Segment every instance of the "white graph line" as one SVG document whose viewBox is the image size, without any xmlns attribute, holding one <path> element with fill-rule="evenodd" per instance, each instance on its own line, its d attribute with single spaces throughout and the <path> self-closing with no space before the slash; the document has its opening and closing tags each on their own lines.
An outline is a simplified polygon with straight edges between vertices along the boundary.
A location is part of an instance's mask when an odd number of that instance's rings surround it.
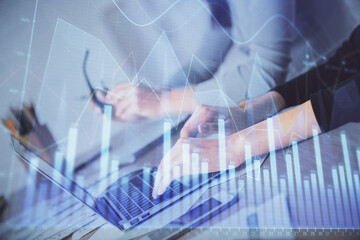
<svg viewBox="0 0 360 240">
<path fill-rule="evenodd" d="M 36 20 L 38 5 L 38 0 L 36 0 L 34 10 L 33 21 L 31 30 L 29 46 L 26 63 L 25 70 L 23 86 L 22 85 L 21 99 L 19 109 L 22 109 L 23 107 L 25 96 L 25 91 L 28 79 L 28 75 L 30 59 L 31 55 L 32 45 Z M 9 177 L 9 181 L 7 187 L 7 194 L 11 193 L 13 188 L 13 184 L 11 184 L 15 181 L 11 181 L 13 177 L 14 173 L 15 164 L 14 164 L 16 160 L 16 154 L 12 154 L 11 162 L 9 172 L 10 172 Z"/>
<path fill-rule="evenodd" d="M 29 46 L 27 57 L 26 65 L 25 68 L 24 81 L 22 89 L 22 92 L 20 104 L 20 108 L 21 110 L 24 101 L 25 95 L 25 91 L 28 78 L 29 66 L 31 55 L 32 47 L 34 32 L 36 21 L 37 12 L 38 6 L 38 0 L 36 0 L 35 4 L 35 8 L 33 17 L 33 21 L 31 31 Z"/>
<path fill-rule="evenodd" d="M 164 111 L 165 115 L 170 121 L 175 128 L 180 121 L 182 112 L 183 104 L 185 96 L 185 92 L 188 86 L 194 93 L 194 90 L 192 89 L 188 79 L 192 68 L 192 66 L 195 60 L 201 65 L 209 72 L 216 82 L 219 89 L 218 90 L 224 99 L 227 108 L 230 114 L 232 120 L 236 128 L 239 129 L 234 118 L 230 107 L 228 101 L 227 97 L 223 90 L 219 80 L 215 74 L 215 73 L 210 70 L 196 55 L 192 55 L 192 56 L 187 74 L 182 69 L 185 79 L 185 87 L 180 111 L 177 120 L 177 124 L 172 120 L 171 115 L 166 109 L 162 100 L 155 89 L 145 78 L 142 78 L 141 81 L 134 81 L 138 79 L 138 75 L 142 68 L 149 58 L 152 52 L 155 47 L 159 42 L 161 38 L 165 38 L 166 41 L 169 42 L 169 47 L 171 47 L 172 53 L 176 58 L 180 67 L 181 65 L 169 41 L 166 36 L 164 31 L 156 42 L 153 47 L 149 54 L 145 60 L 139 71 L 136 75 L 135 79 L 132 81 L 129 78 L 128 81 L 134 83 L 133 87 L 126 96 L 117 96 L 113 93 L 101 88 L 96 89 L 106 92 L 115 96 L 119 98 L 125 98 L 129 96 L 143 83 L 148 86 L 148 87 L 153 93 L 159 102 L 160 106 Z M 91 102 L 91 95 L 87 101 L 80 113 L 74 126 L 78 126 L 86 110 L 89 106 Z M 58 27 L 58 23 L 55 29 L 54 36 L 56 34 Z M 122 70 L 120 64 L 116 71 Z M 68 23 L 63 20 L 59 19 L 58 18 L 58 22 L 63 22 Z M 108 50 L 102 41 L 101 43 L 105 48 L 107 52 Z M 52 51 L 53 44 L 51 44 L 51 48 L 50 55 Z M 72 26 L 79 30 L 84 31 L 70 24 Z M 239 108 L 240 111 L 245 111 L 240 108 Z M 85 32 L 89 36 L 93 36 L 89 34 Z M 48 67 L 49 62 L 46 66 Z M 112 58 L 114 57 L 110 54 Z"/>
<path fill-rule="evenodd" d="M 137 23 L 128 17 L 118 5 L 115 1 L 116 0 L 112 0 L 112 1 L 125 18 L 130 22 L 136 26 L 141 27 L 145 27 L 151 25 L 156 22 L 164 15 L 169 11 L 182 0 L 178 0 L 176 1 L 172 4 L 163 12 L 157 17 L 152 20 L 151 21 L 144 24 Z"/>
<path fill-rule="evenodd" d="M 268 24 L 276 19 L 281 19 L 288 23 L 293 29 L 309 47 L 315 54 L 324 60 L 327 60 L 326 56 L 322 55 L 311 46 L 301 31 L 295 26 L 294 22 L 289 19 L 285 16 L 281 14 L 276 14 L 272 16 L 248 39 L 244 41 L 239 41 L 233 38 L 226 29 L 225 30 L 222 26 L 211 12 L 207 5 L 201 0 L 197 0 L 200 5 L 205 9 L 214 21 L 224 33 L 227 37 L 235 43 L 239 45 L 244 45 L 249 43 L 253 41 L 261 32 Z M 161 18 L 172 8 L 182 0 L 177 0 L 172 4 L 164 11 L 155 18 L 148 22 L 143 24 L 137 23 L 126 15 L 122 9 L 118 5 L 114 0 L 112 1 L 124 17 L 130 22 L 134 25 L 140 27 L 145 27 L 150 25 L 156 22 Z"/>
</svg>

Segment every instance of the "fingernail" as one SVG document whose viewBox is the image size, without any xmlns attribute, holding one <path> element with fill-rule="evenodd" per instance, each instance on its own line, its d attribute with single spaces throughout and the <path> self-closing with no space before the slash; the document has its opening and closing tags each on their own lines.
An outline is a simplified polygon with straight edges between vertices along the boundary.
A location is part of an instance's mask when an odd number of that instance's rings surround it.
<svg viewBox="0 0 360 240">
<path fill-rule="evenodd" d="M 207 132 L 209 130 L 209 126 L 207 124 L 203 124 L 202 123 L 201 128 L 204 132 Z"/>
</svg>

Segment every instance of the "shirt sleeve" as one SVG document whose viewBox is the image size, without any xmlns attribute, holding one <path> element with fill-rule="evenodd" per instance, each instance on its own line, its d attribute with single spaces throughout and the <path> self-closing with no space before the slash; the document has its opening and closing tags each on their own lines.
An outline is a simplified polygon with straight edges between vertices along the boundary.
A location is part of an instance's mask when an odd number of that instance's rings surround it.
<svg viewBox="0 0 360 240">
<path fill-rule="evenodd" d="M 360 26 L 358 26 L 351 35 L 349 40 L 345 41 L 342 45 L 336 52 L 334 56 L 330 58 L 324 63 L 280 86 L 273 89 L 275 91 L 279 93 L 285 100 L 286 107 L 289 107 L 297 105 L 309 100 L 311 95 L 319 91 L 327 89 L 337 89 L 345 81 L 360 72 Z"/>
<path fill-rule="evenodd" d="M 233 102 L 238 103 L 247 98 L 253 98 L 262 95 L 272 88 L 284 82 L 289 64 L 291 60 L 290 53 L 291 48 L 295 35 L 288 21 L 295 21 L 295 0 L 286 1 L 278 0 L 266 2 L 258 0 L 244 1 L 230 1 L 233 28 L 231 36 L 233 44 L 224 61 L 213 78 L 206 82 L 199 84 L 196 89 L 196 92 L 204 92 L 212 90 L 220 90 L 228 96 Z"/>
<path fill-rule="evenodd" d="M 319 91 L 310 95 L 310 98 L 313 110 L 318 123 L 323 132 L 326 132 L 339 127 L 349 122 L 360 122 L 360 74 L 355 75 L 355 76 L 344 82 L 335 90 L 330 89 L 330 88 Z"/>
</svg>

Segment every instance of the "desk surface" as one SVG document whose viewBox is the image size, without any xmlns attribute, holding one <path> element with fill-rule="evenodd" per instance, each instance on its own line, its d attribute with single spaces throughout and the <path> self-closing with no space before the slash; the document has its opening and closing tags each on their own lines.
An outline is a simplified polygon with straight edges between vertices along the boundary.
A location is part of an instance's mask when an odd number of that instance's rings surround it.
<svg viewBox="0 0 360 240">
<path fill-rule="evenodd" d="M 293 147 L 277 151 L 275 155 L 270 155 L 261 166 L 261 170 L 252 173 L 252 177 L 244 175 L 235 181 L 235 186 L 228 182 L 226 187 L 232 187 L 237 186 L 238 181 L 244 181 L 246 187 L 239 189 L 242 197 L 239 202 L 210 221 L 203 224 L 201 230 L 197 229 L 190 232 L 182 237 L 184 239 L 210 236 L 217 230 L 221 230 L 217 234 L 229 236 L 238 232 L 240 228 L 244 227 L 239 219 L 242 210 L 258 207 L 277 196 L 281 192 L 287 197 L 289 208 L 289 215 L 294 228 L 302 227 L 306 228 L 305 224 L 314 226 L 319 223 L 319 214 L 313 214 L 318 210 L 319 204 L 323 208 L 321 193 L 317 196 L 313 194 L 309 194 L 308 190 L 315 188 L 313 181 L 315 175 L 317 190 L 314 192 L 318 193 L 322 186 L 335 192 L 333 171 L 337 171 L 340 177 L 339 185 L 343 184 L 341 180 L 342 169 L 347 170 L 344 160 L 344 154 L 342 142 L 346 138 L 351 173 L 358 174 L 359 168 L 356 151 L 360 149 L 359 142 L 360 124 L 350 123 L 327 134 L 323 134 L 318 137 L 320 154 L 316 156 L 315 151 L 317 147 L 313 138 L 298 144 L 298 150 Z M 127 166 L 126 169 L 134 169 L 139 166 L 150 165 L 157 165 L 160 158 L 155 156 L 161 156 L 162 147 L 161 143 L 157 143 L 147 149 L 149 150 L 137 160 L 136 166 Z M 326 211 L 330 220 L 326 221 L 320 214 L 321 225 L 317 228 L 331 227 L 331 222 L 337 221 L 331 218 L 331 211 Z M 9 202 L 13 205 L 13 200 L 19 201 L 24 191 L 20 191 L 12 196 Z M 321 181 L 321 174 L 318 170 L 319 164 L 316 157 L 321 157 L 323 180 L 323 184 Z M 16 212 L 14 206 L 10 206 L 5 219 Z M 278 209 L 276 207 L 265 212 L 275 215 L 279 214 Z M 356 223 L 354 217 L 348 221 L 345 217 L 349 228 Z M 309 205 L 306 204 L 308 195 L 312 198 L 311 211 L 309 212 Z M 285 162 L 290 160 L 292 163 L 292 175 L 289 174 L 289 167 Z M 351 193 L 349 190 L 348 206 L 351 210 Z M 327 199 L 327 203 L 330 210 L 335 207 Z M 173 143 L 178 138 L 178 134 L 174 134 L 173 139 Z M 276 172 L 274 170 L 274 161 L 276 164 Z M 299 201 L 301 195 L 304 201 Z M 297 155 L 299 160 L 296 164 Z M 299 163 L 300 168 L 296 167 Z M 355 200 L 359 201 L 358 196 Z M 267 220 L 271 219 L 268 215 Z M 310 184 L 311 188 L 307 189 Z M 276 183 L 273 179 L 277 179 Z"/>
</svg>

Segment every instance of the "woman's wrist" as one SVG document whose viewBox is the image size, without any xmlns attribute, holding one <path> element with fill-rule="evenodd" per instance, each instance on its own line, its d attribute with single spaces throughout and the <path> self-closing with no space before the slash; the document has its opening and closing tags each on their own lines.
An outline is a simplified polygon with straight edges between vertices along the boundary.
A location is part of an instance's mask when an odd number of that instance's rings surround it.
<svg viewBox="0 0 360 240">
<path fill-rule="evenodd" d="M 281 94 L 275 91 L 270 91 L 269 93 L 272 99 L 273 99 L 276 106 L 276 108 L 278 112 L 285 108 L 286 107 L 286 103 L 284 98 L 283 98 Z"/>
<path fill-rule="evenodd" d="M 233 149 L 235 149 L 239 165 L 245 161 L 245 146 L 249 146 L 250 153 L 249 153 L 251 157 L 260 155 L 269 151 L 268 134 L 266 129 L 267 125 L 266 120 L 258 123 L 240 131 L 232 135 L 231 136 L 231 140 Z"/>
<path fill-rule="evenodd" d="M 227 140 L 227 146 L 231 149 L 233 157 L 233 161 L 235 162 L 235 166 L 237 167 L 241 165 L 244 162 L 245 158 L 244 138 L 240 131 L 229 136 Z"/>
<path fill-rule="evenodd" d="M 192 88 L 188 87 L 190 88 L 183 88 L 171 90 L 169 93 L 168 98 L 168 99 L 163 100 L 168 103 L 166 103 L 167 109 L 170 114 L 188 113 L 192 113 L 194 111 L 197 104 Z"/>
</svg>

